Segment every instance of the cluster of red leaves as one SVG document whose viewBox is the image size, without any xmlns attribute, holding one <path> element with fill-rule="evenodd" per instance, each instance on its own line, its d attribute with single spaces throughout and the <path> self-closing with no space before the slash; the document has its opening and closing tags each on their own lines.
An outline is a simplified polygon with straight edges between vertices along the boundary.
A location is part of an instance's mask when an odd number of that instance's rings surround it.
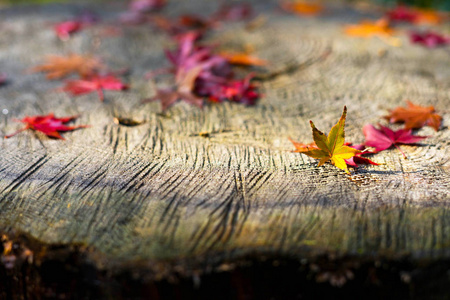
<svg viewBox="0 0 450 300">
<path fill-rule="evenodd" d="M 26 126 L 12 134 L 5 136 L 5 138 L 9 138 L 25 130 L 30 129 L 41 132 L 50 137 L 58 139 L 65 139 L 59 134 L 62 132 L 74 130 L 80 128 L 84 128 L 88 127 L 87 125 L 71 126 L 64 125 L 67 123 L 76 119 L 78 116 L 74 116 L 59 118 L 55 117 L 53 113 L 51 113 L 45 116 L 38 116 L 26 117 L 21 120 L 16 120 L 20 122 L 25 123 Z"/>
<path fill-rule="evenodd" d="M 90 56 L 74 54 L 71 54 L 67 56 L 49 56 L 46 63 L 35 67 L 30 71 L 39 72 L 47 72 L 46 78 L 50 80 L 63 78 L 73 74 L 79 75 L 80 79 L 72 80 L 68 80 L 62 90 L 67 92 L 75 96 L 86 94 L 93 92 L 97 92 L 101 101 L 104 101 L 104 90 L 113 90 L 120 91 L 128 89 L 128 85 L 124 84 L 119 78 L 109 74 L 104 74 L 99 71 L 104 71 L 106 67 L 101 63 L 99 59 Z"/>
<path fill-rule="evenodd" d="M 159 89 L 154 97 L 143 101 L 146 102 L 160 100 L 163 112 L 179 100 L 201 107 L 203 106 L 203 97 L 213 102 L 219 102 L 228 101 L 242 103 L 248 105 L 254 105 L 259 96 L 256 86 L 250 82 L 253 76 L 249 73 L 244 79 L 235 79 L 232 70 L 232 64 L 237 64 L 249 66 L 254 65 L 263 65 L 267 63 L 255 57 L 240 53 L 234 54 L 215 54 L 213 46 L 198 45 L 198 42 L 207 29 L 211 28 L 216 21 L 223 20 L 240 20 L 251 15 L 251 7 L 246 4 L 230 6 L 223 6 L 208 19 L 200 18 L 193 16 L 181 16 L 175 24 L 167 19 L 161 17 L 153 18 L 158 21 L 158 26 L 173 36 L 178 48 L 172 51 L 166 50 L 165 54 L 172 66 L 169 70 L 175 76 L 175 87 L 171 89 Z"/>
<path fill-rule="evenodd" d="M 445 46 L 450 44 L 450 36 L 446 36 L 433 32 L 430 31 L 426 32 L 411 32 L 410 35 L 410 39 L 412 43 L 420 44 L 428 48 L 435 48 L 441 46 Z"/>
<path fill-rule="evenodd" d="M 423 10 L 409 7 L 403 5 L 399 5 L 393 9 L 388 11 L 386 15 L 390 21 L 395 22 L 403 22 L 415 24 L 430 24 L 432 25 L 441 23 L 443 20 L 443 16 L 438 12 L 430 10 Z"/>
<path fill-rule="evenodd" d="M 90 12 L 85 12 L 81 14 L 81 15 L 74 19 L 61 22 L 54 25 L 54 30 L 56 34 L 60 39 L 64 41 L 69 39 L 71 35 L 97 22 L 98 22 L 98 17 L 94 14 Z"/>
<path fill-rule="evenodd" d="M 375 152 L 365 151 L 365 145 L 352 145 L 352 143 L 344 143 L 345 146 L 348 146 L 356 150 L 362 151 L 359 153 L 355 153 L 355 155 L 349 159 L 345 159 L 345 162 L 348 166 L 357 167 L 362 164 L 366 164 L 379 165 L 368 158 L 362 156 L 372 154 Z M 293 144 L 296 149 L 292 152 L 305 153 L 312 150 L 318 150 L 319 148 L 314 141 L 309 144 L 305 144 L 296 142 L 289 138 L 289 139 Z"/>
<path fill-rule="evenodd" d="M 433 106 L 423 107 L 407 101 L 408 107 L 398 107 L 391 111 L 389 115 L 385 117 L 390 123 L 404 123 L 406 127 L 395 131 L 385 126 L 379 125 L 379 130 L 369 123 L 363 127 L 363 133 L 365 137 L 365 142 L 360 145 L 351 146 L 351 143 L 344 143 L 344 125 L 346 113 L 345 107 L 340 121 L 332 129 L 327 137 L 315 128 L 314 124 L 311 122 L 313 133 L 314 142 L 309 144 L 298 143 L 290 139 L 296 149 L 294 152 L 302 153 L 317 159 L 322 159 L 320 165 L 329 160 L 339 168 L 347 171 L 347 166 L 356 167 L 361 164 L 366 164 L 379 165 L 362 155 L 373 154 L 394 147 L 398 149 L 406 159 L 406 154 L 400 149 L 399 145 L 403 144 L 414 145 L 428 137 L 413 135 L 412 129 L 417 129 L 426 126 L 431 126 L 437 131 L 441 124 L 442 117 L 436 114 Z M 373 152 L 367 151 L 364 147 L 372 147 L 376 149 Z M 339 160 L 344 160 L 340 164 Z"/>
</svg>

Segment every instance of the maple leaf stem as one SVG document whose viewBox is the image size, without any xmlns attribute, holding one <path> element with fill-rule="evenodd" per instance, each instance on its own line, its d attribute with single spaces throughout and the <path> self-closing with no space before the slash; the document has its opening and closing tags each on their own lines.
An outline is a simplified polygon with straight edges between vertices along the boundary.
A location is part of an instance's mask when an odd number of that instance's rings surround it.
<svg viewBox="0 0 450 300">
<path fill-rule="evenodd" d="M 394 144 L 393 144 L 402 154 L 404 158 L 404 159 L 408 159 L 406 155 L 398 145 Z"/>
<path fill-rule="evenodd" d="M 4 136 L 5 139 L 10 138 L 16 135 L 21 132 L 26 130 L 30 128 L 27 127 L 25 127 L 9 135 Z"/>
</svg>

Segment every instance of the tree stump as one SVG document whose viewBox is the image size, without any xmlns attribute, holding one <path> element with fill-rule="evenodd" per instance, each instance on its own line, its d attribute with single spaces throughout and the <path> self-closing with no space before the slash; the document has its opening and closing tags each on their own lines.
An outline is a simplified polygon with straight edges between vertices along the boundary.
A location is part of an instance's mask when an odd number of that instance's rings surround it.
<svg viewBox="0 0 450 300">
<path fill-rule="evenodd" d="M 0 71 L 8 74 L 10 83 L 0 88 L 1 132 L 6 135 L 21 126 L 11 120 L 29 115 L 54 113 L 58 116 L 81 115 L 75 124 L 90 124 L 90 128 L 64 134 L 66 141 L 50 139 L 31 130 L 1 142 L 0 169 L 0 228 L 25 255 L 9 268 L 2 259 L 2 297 L 59 297 L 123 298 L 150 297 L 154 299 L 289 299 L 319 295 L 340 299 L 356 293 L 367 298 L 448 296 L 450 256 L 449 138 L 450 60 L 448 49 L 431 50 L 410 44 L 405 36 L 399 36 L 403 44 L 396 48 L 380 39 L 357 39 L 343 35 L 342 25 L 357 22 L 368 14 L 340 5 L 331 6 L 325 15 L 315 18 L 300 17 L 283 13 L 273 1 L 254 1 L 255 10 L 265 15 L 267 22 L 257 29 L 248 30 L 243 22 L 223 24 L 205 38 L 208 43 L 219 42 L 224 48 L 240 50 L 247 45 L 255 50 L 254 54 L 271 62 L 267 69 L 262 71 L 261 89 L 264 95 L 254 107 L 228 103 L 207 105 L 202 109 L 179 102 L 162 115 L 159 102 L 141 104 L 141 100 L 155 95 L 155 85 L 144 79 L 144 73 L 167 65 L 163 50 L 173 44 L 168 36 L 147 26 L 123 27 L 119 36 L 105 36 L 105 32 L 125 7 L 124 3 L 100 4 L 73 3 L 0 9 Z M 418 133 L 431 136 L 418 146 L 402 146 L 406 159 L 395 149 L 382 152 L 372 158 L 380 166 L 361 166 L 348 175 L 331 165 L 317 166 L 317 161 L 298 153 L 292 153 L 293 147 L 287 138 L 305 142 L 312 142 L 309 119 L 320 129 L 328 132 L 347 105 L 346 139 L 359 144 L 364 138 L 361 129 L 367 123 L 377 124 L 388 110 L 405 103 L 406 98 L 421 105 L 434 105 L 443 115 L 443 127 L 438 133 L 427 127 Z M 92 53 L 116 69 L 129 67 L 130 90 L 126 92 L 107 92 L 104 104 L 94 94 L 74 98 L 57 90 L 63 82 L 46 80 L 44 74 L 27 74 L 28 69 L 42 62 L 47 54 Z M 75 35 L 66 43 L 57 39 L 52 30 L 52 23 L 71 18 L 86 7 L 98 12 L 104 21 Z M 212 1 L 195 0 L 169 4 L 165 11 L 173 16 L 185 12 L 209 14 L 219 5 Z M 115 124 L 112 119 L 117 116 L 143 121 L 142 125 L 130 127 Z M 158 86 L 171 85 L 171 80 L 163 78 L 157 82 Z"/>
</svg>

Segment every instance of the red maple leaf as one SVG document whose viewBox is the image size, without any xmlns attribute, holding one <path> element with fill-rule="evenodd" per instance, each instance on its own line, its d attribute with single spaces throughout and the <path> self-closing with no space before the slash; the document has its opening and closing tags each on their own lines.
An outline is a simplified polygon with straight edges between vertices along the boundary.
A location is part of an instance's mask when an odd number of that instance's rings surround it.
<svg viewBox="0 0 450 300">
<path fill-rule="evenodd" d="M 403 155 L 406 159 L 405 153 L 399 148 L 398 144 L 414 144 L 428 137 L 426 136 L 414 136 L 411 129 L 402 129 L 394 131 L 387 127 L 380 125 L 380 129 L 376 129 L 372 124 L 368 124 L 363 127 L 363 132 L 366 138 L 365 145 L 367 146 L 374 147 L 377 152 L 385 150 L 393 146 L 397 148 Z"/>
<path fill-rule="evenodd" d="M 429 31 L 427 32 L 411 32 L 410 35 L 410 40 L 411 42 L 416 44 L 420 44 L 428 48 L 435 48 L 441 46 L 445 46 L 450 44 L 450 38 L 449 36 L 445 36 L 434 32 Z"/>
<path fill-rule="evenodd" d="M 400 21 L 405 22 L 412 23 L 416 22 L 419 16 L 418 15 L 417 11 L 414 10 L 409 8 L 408 7 L 403 5 L 400 5 L 387 12 L 387 16 L 390 21 Z"/>
<path fill-rule="evenodd" d="M 252 74 L 249 74 L 247 77 L 241 80 L 232 80 L 224 79 L 208 80 L 208 77 L 204 78 L 199 75 L 199 81 L 195 89 L 196 93 L 207 97 L 214 102 L 222 102 L 227 100 L 229 101 L 241 103 L 248 105 L 254 105 L 259 96 L 255 85 L 251 84 Z"/>
<path fill-rule="evenodd" d="M 62 40 L 68 40 L 72 34 L 77 32 L 90 25 L 96 23 L 99 19 L 97 15 L 93 13 L 88 11 L 84 11 L 84 12 L 74 19 L 58 23 L 54 27 L 55 32 L 58 37 Z"/>
<path fill-rule="evenodd" d="M 101 76 L 97 75 L 87 79 L 73 80 L 66 81 L 66 84 L 63 90 L 70 93 L 75 96 L 80 95 L 87 94 L 96 91 L 98 94 L 101 101 L 105 100 L 104 99 L 104 90 L 113 90 L 120 91 L 128 89 L 130 86 L 123 84 L 121 80 L 111 75 Z"/>
<path fill-rule="evenodd" d="M 66 21 L 56 24 L 54 27 L 55 32 L 58 37 L 62 40 L 68 40 L 70 37 L 70 35 L 82 29 L 83 25 L 84 24 L 80 21 L 76 20 L 69 20 L 71 21 Z"/>
<path fill-rule="evenodd" d="M 59 118 L 54 117 L 53 112 L 45 116 L 36 116 L 26 117 L 21 120 L 16 120 L 26 124 L 25 127 L 19 130 L 12 134 L 5 136 L 5 138 L 9 138 L 19 133 L 28 129 L 39 131 L 50 137 L 60 139 L 64 139 L 59 132 L 71 131 L 79 128 L 83 128 L 90 127 L 87 125 L 71 126 L 67 126 L 64 124 L 74 120 L 79 116 L 74 116 Z"/>
<path fill-rule="evenodd" d="M 366 151 L 364 145 L 353 145 L 352 147 L 350 142 L 349 146 L 357 150 L 361 150 L 363 152 L 357 154 L 349 159 L 345 159 L 346 164 L 353 167 L 358 167 L 358 165 L 363 164 L 379 165 L 380 164 L 376 163 L 369 159 L 362 156 L 365 155 L 374 154 L 374 152 Z"/>
</svg>

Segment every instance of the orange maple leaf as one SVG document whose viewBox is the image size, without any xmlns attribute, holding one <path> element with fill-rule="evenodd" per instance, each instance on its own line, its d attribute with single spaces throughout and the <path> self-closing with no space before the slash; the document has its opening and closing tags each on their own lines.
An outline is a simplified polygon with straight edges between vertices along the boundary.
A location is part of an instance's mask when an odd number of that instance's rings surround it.
<svg viewBox="0 0 450 300">
<path fill-rule="evenodd" d="M 313 142 L 308 144 L 300 143 L 295 141 L 290 138 L 288 138 L 291 143 L 293 144 L 296 149 L 293 152 L 301 153 L 309 151 L 315 149 L 319 149 L 315 143 L 316 142 Z"/>
<path fill-rule="evenodd" d="M 375 36 L 384 37 L 388 37 L 395 33 L 393 29 L 389 27 L 389 22 L 385 19 L 380 19 L 374 22 L 365 20 L 358 24 L 354 24 L 345 26 L 344 30 L 347 35 L 358 37 L 364 37 L 366 38 Z"/>
<path fill-rule="evenodd" d="M 392 123 L 401 122 L 405 122 L 405 129 L 421 128 L 424 126 L 429 126 L 435 129 L 435 131 L 438 131 L 441 124 L 442 118 L 440 115 L 436 114 L 433 106 L 425 107 L 416 105 L 409 101 L 407 101 L 408 108 L 402 107 L 398 107 L 392 111 L 391 110 L 390 115 L 384 117 Z"/>
<path fill-rule="evenodd" d="M 73 73 L 78 73 L 83 79 L 91 75 L 97 70 L 98 70 L 104 67 L 99 60 L 93 57 L 75 54 L 71 54 L 67 56 L 55 56 L 55 55 L 47 57 L 47 63 L 35 67 L 30 71 L 35 72 L 47 72 L 46 79 L 59 79 L 67 76 Z"/>
<path fill-rule="evenodd" d="M 429 10 L 417 9 L 415 10 L 417 14 L 414 23 L 419 24 L 429 24 L 433 25 L 440 24 L 443 20 L 444 19 L 441 13 L 438 12 L 433 10 Z"/>
<path fill-rule="evenodd" d="M 286 11 L 301 15 L 307 15 L 312 16 L 320 14 L 324 9 L 322 5 L 315 3 L 303 1 L 297 1 L 292 3 L 286 2 L 281 2 L 280 5 Z"/>
<path fill-rule="evenodd" d="M 268 61 L 259 58 L 245 53 L 229 53 L 224 52 L 219 54 L 226 59 L 229 63 L 237 65 L 248 66 L 266 66 L 268 63 Z"/>
</svg>

